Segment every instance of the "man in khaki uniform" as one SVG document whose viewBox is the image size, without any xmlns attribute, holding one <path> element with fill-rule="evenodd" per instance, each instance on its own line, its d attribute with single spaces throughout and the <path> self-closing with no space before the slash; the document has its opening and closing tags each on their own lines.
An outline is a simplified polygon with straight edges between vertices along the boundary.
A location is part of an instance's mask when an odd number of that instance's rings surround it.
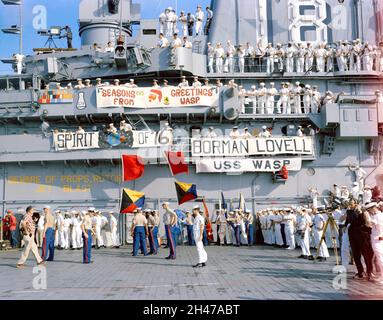
<svg viewBox="0 0 383 320">
<path fill-rule="evenodd" d="M 94 232 L 92 226 L 92 217 L 95 211 L 95 208 L 91 207 L 92 208 L 89 208 L 82 221 L 81 226 L 83 241 L 83 263 L 86 264 L 92 263 L 91 259 L 92 239 L 92 234 L 94 234 Z"/>
<path fill-rule="evenodd" d="M 148 256 L 146 242 L 146 237 L 148 234 L 148 223 L 146 218 L 143 214 L 141 208 L 137 208 L 137 214 L 134 216 L 132 226 L 131 232 L 134 239 L 133 248 L 133 256 L 137 256 L 138 250 L 141 245 L 141 249 L 143 252 L 144 256 Z"/>
</svg>

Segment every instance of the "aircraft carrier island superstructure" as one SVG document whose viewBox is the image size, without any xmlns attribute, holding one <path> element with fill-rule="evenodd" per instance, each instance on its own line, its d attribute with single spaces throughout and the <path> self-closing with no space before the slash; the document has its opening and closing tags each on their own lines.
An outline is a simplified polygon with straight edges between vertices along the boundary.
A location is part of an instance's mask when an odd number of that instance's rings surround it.
<svg viewBox="0 0 383 320">
<path fill-rule="evenodd" d="M 187 37 L 193 47 L 161 48 L 157 46 L 160 30 L 159 19 L 145 20 L 140 18 L 140 6 L 130 0 L 112 1 L 119 4 L 115 9 L 110 1 L 79 0 L 79 33 L 81 37 L 81 48 L 60 50 L 39 49 L 24 58 L 21 73 L 0 76 L 0 210 L 24 210 L 30 203 L 38 208 L 44 205 L 65 210 L 80 209 L 93 206 L 104 212 L 111 210 L 119 211 L 121 189 L 125 187 L 145 193 L 147 207 L 159 209 L 161 201 L 169 201 L 172 207 L 178 207 L 173 178 L 163 153 L 164 147 L 183 152 L 189 162 L 189 176 L 176 176 L 177 180 L 196 184 L 199 196 L 204 196 L 211 213 L 218 204 L 222 191 L 227 201 L 238 202 L 239 194 L 244 196 L 247 208 L 254 212 L 265 207 L 309 204 L 309 187 L 318 189 L 321 203 L 335 183 L 349 187 L 356 181 L 355 168 L 364 169 L 367 184 L 381 186 L 381 138 L 383 121 L 381 60 L 382 26 L 381 15 L 383 8 L 381 1 L 327 0 L 212 0 L 210 7 L 214 13 L 209 32 Z M 320 66 L 321 56 L 317 56 L 308 70 L 298 70 L 299 54 L 294 60 L 294 66 L 281 65 L 277 52 L 281 46 L 288 56 L 288 42 L 299 52 L 299 43 L 321 49 L 320 43 L 325 43 L 333 54 L 324 67 Z M 139 154 L 145 161 L 145 173 L 139 180 L 121 182 L 121 156 Z M 353 61 L 341 66 L 342 58 L 336 56 L 340 47 L 352 49 L 353 45 L 376 52 L 376 56 L 365 54 Z M 209 41 L 214 48 L 220 42 L 226 54 L 228 39 L 236 48 L 232 67 L 224 63 L 225 59 L 208 49 Z M 248 42 L 263 54 L 240 58 Z M 267 96 L 273 86 L 277 89 L 271 109 L 261 92 L 265 88 Z M 288 179 L 276 179 L 273 172 L 280 171 L 284 164 L 289 169 Z M 236 125 L 240 134 L 248 127 L 247 138 L 229 136 Z M 192 86 L 194 75 L 201 81 L 209 79 L 209 86 Z M 313 90 L 320 93 L 319 101 L 310 103 L 305 100 L 314 97 Z M 283 88 L 293 94 L 298 87 L 299 93 L 283 99 Z M 103 47 L 110 41 L 114 50 L 98 50 L 97 45 Z M 270 67 L 270 50 L 265 48 L 272 43 L 274 61 Z M 223 59 L 222 71 L 217 69 L 217 59 Z M 190 86 L 178 86 L 184 76 Z M 134 25 L 140 26 L 136 34 L 132 31 Z M 189 208 L 194 203 L 186 203 L 182 208 Z M 215 86 L 218 78 L 224 86 Z M 154 79 L 158 80 L 159 87 L 152 84 Z M 164 80 L 168 80 L 168 87 L 163 87 Z M 132 79 L 137 86 L 128 85 Z M 253 98 L 251 90 L 258 92 Z"/>
</svg>

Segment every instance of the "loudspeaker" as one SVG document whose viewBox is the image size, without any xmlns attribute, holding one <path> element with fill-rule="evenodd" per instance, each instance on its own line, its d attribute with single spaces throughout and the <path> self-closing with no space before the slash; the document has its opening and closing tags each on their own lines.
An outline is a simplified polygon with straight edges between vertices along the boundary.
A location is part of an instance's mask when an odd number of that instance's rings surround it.
<svg viewBox="0 0 383 320">
<path fill-rule="evenodd" d="M 332 154 L 334 152 L 335 146 L 335 141 L 336 141 L 335 137 L 326 136 L 324 137 L 323 150 L 323 154 Z"/>
<path fill-rule="evenodd" d="M 228 120 L 235 120 L 239 115 L 237 111 L 234 107 L 229 107 L 224 110 L 224 117 Z"/>
</svg>

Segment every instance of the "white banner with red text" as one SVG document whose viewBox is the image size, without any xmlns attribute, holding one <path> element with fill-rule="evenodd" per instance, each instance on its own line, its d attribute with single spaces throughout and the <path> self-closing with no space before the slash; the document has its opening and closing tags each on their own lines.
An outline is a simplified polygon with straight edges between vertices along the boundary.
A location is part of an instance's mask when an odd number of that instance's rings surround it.
<svg viewBox="0 0 383 320">
<path fill-rule="evenodd" d="M 217 87 L 187 87 L 181 88 L 175 87 L 157 88 L 130 88 L 122 86 L 106 86 L 97 88 L 96 94 L 97 108 L 104 108 L 118 107 L 129 108 L 157 108 L 180 107 L 185 107 L 202 106 L 207 107 L 218 106 L 219 94 Z"/>
</svg>

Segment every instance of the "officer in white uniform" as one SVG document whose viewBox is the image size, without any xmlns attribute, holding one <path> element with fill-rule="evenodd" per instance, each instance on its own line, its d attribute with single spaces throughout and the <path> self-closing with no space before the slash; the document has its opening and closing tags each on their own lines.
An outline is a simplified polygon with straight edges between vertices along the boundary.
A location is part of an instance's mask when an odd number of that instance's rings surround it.
<svg viewBox="0 0 383 320">
<path fill-rule="evenodd" d="M 43 245 L 44 233 L 45 214 L 44 210 L 43 209 L 43 213 L 40 214 L 40 217 L 37 226 L 37 235 L 36 239 L 37 241 L 37 245 L 40 249 Z M 47 209 L 49 209 L 48 207 Z"/>
<path fill-rule="evenodd" d="M 65 215 L 63 222 L 63 239 L 62 248 L 65 249 L 69 249 L 70 245 L 69 237 L 71 221 L 69 213 L 67 212 Z"/>
<path fill-rule="evenodd" d="M 304 114 L 309 114 L 311 111 L 312 95 L 312 90 L 310 85 L 306 85 L 305 88 L 303 96 Z"/>
<path fill-rule="evenodd" d="M 56 218 L 57 236 L 57 246 L 61 248 L 63 248 L 64 241 L 63 232 L 63 226 L 64 218 L 61 212 L 61 210 L 56 210 Z"/>
<path fill-rule="evenodd" d="M 22 73 L 23 65 L 23 61 L 25 57 L 24 55 L 20 54 L 14 54 L 13 56 L 16 63 L 17 74 L 21 75 Z"/>
<path fill-rule="evenodd" d="M 317 68 L 318 72 L 322 72 L 322 74 L 325 70 L 325 59 L 326 55 L 325 44 L 323 43 L 321 43 L 317 48 L 314 53 L 315 58 L 316 56 L 316 60 Z"/>
<path fill-rule="evenodd" d="M 267 126 L 262 126 L 262 132 L 259 133 L 259 137 L 262 138 L 269 138 L 271 135 L 270 131 L 267 128 Z"/>
<path fill-rule="evenodd" d="M 314 52 L 311 43 L 307 43 L 307 47 L 305 51 L 305 72 L 308 72 L 312 71 L 313 64 L 314 58 Z"/>
<path fill-rule="evenodd" d="M 192 87 L 201 87 L 202 85 L 200 81 L 198 80 L 198 76 L 194 76 L 193 79 Z"/>
<path fill-rule="evenodd" d="M 279 72 L 283 72 L 284 68 L 285 51 L 284 50 L 282 47 L 282 44 L 278 43 L 275 52 L 276 61 L 278 65 L 278 68 Z"/>
<path fill-rule="evenodd" d="M 261 82 L 263 83 L 260 83 L 260 87 L 258 91 L 258 110 L 259 114 L 265 114 L 266 110 L 268 95 L 268 90 L 265 86 L 265 83 Z"/>
<path fill-rule="evenodd" d="M 215 48 L 212 46 L 210 42 L 207 43 L 207 48 L 208 66 L 208 72 L 213 74 L 214 70 L 213 66 L 214 64 Z"/>
<path fill-rule="evenodd" d="M 72 217 L 71 223 L 72 225 L 72 232 L 71 236 L 72 246 L 72 250 L 78 249 L 78 250 L 83 247 L 82 240 L 82 232 L 81 227 L 82 221 L 78 212 L 76 210 L 74 214 Z"/>
<path fill-rule="evenodd" d="M 333 72 L 334 70 L 334 57 L 335 51 L 330 45 L 326 45 L 325 50 L 326 48 L 326 57 L 325 55 L 326 61 L 326 71 L 329 72 Z"/>
<path fill-rule="evenodd" d="M 290 91 L 287 85 L 285 84 L 283 84 L 281 89 L 280 92 L 280 98 L 277 105 L 277 113 L 280 114 L 281 112 L 281 105 L 282 107 L 282 114 L 291 114 L 290 95 Z"/>
<path fill-rule="evenodd" d="M 244 49 L 242 44 L 240 44 L 237 50 L 237 54 L 238 60 L 239 71 L 240 73 L 244 73 L 245 71 L 245 49 Z"/>
<path fill-rule="evenodd" d="M 350 65 L 350 69 L 357 72 L 361 71 L 361 62 L 363 51 L 363 46 L 361 43 L 360 39 L 357 39 L 353 41 L 353 44 L 351 48 L 351 54 Z"/>
<path fill-rule="evenodd" d="M 165 26 L 167 18 L 165 12 L 162 12 L 159 17 L 159 33 L 164 34 L 165 30 Z"/>
<path fill-rule="evenodd" d="M 366 209 L 369 214 L 370 218 L 371 230 L 371 240 L 372 248 L 374 252 L 375 265 L 377 265 L 382 272 L 383 268 L 383 214 L 377 207 L 377 203 L 374 202 L 367 205 Z M 379 284 L 383 284 L 383 280 L 382 275 L 379 280 L 378 279 Z"/>
<path fill-rule="evenodd" d="M 114 213 L 113 211 L 109 211 L 109 223 L 111 235 L 112 246 L 115 248 L 119 248 L 119 243 L 117 235 L 118 225 L 117 219 L 115 218 Z"/>
<path fill-rule="evenodd" d="M 198 254 L 198 263 L 193 267 L 205 267 L 208 257 L 203 245 L 203 232 L 205 224 L 205 220 L 203 216 L 200 214 L 200 210 L 199 206 L 195 206 L 193 209 L 193 215 L 194 219 L 193 226 L 193 234 Z"/>
<path fill-rule="evenodd" d="M 204 11 L 203 13 L 202 8 L 199 4 L 197 7 L 197 10 L 195 14 L 196 24 L 196 35 L 202 35 L 203 31 Z"/>
<path fill-rule="evenodd" d="M 313 234 L 315 243 L 315 247 L 318 248 L 320 241 L 322 237 L 325 224 L 325 220 L 322 214 L 318 212 L 319 211 L 315 208 L 314 207 L 312 212 L 314 216 L 313 219 Z M 319 261 L 325 261 L 329 256 L 329 254 L 327 246 L 325 241 L 322 241 L 322 243 L 319 249 L 319 253 L 317 259 Z"/>
<path fill-rule="evenodd" d="M 252 112 L 253 114 L 257 114 L 257 98 L 258 92 L 255 85 L 252 85 L 251 88 L 252 89 L 248 91 L 248 96 L 252 105 Z"/>
<path fill-rule="evenodd" d="M 182 11 L 181 10 L 180 15 L 178 19 L 180 21 L 182 28 L 182 33 L 184 37 L 187 36 L 188 36 L 188 30 L 187 21 L 187 17 L 184 11 Z"/>
<path fill-rule="evenodd" d="M 271 81 L 270 86 L 270 87 L 267 91 L 267 103 L 266 110 L 269 115 L 274 113 L 275 103 L 275 96 L 278 95 L 278 91 L 275 87 L 275 83 Z"/>
<path fill-rule="evenodd" d="M 227 63 L 227 72 L 232 73 L 235 71 L 234 64 L 234 55 L 236 50 L 234 46 L 234 45 L 231 44 L 230 40 L 228 40 L 227 43 L 226 59 Z"/>
<path fill-rule="evenodd" d="M 297 54 L 296 52 L 297 60 L 297 71 L 298 73 L 302 73 L 304 72 L 305 58 L 306 51 L 303 43 L 300 43 L 298 47 Z"/>
<path fill-rule="evenodd" d="M 311 111 L 313 113 L 318 113 L 319 111 L 320 104 L 321 98 L 320 92 L 318 91 L 318 87 L 315 85 L 312 88 L 312 94 Z"/>
<path fill-rule="evenodd" d="M 296 55 L 297 51 L 292 42 L 289 42 L 288 46 L 286 50 L 286 72 L 290 73 L 294 72 L 294 59 Z"/>
<path fill-rule="evenodd" d="M 231 139 L 236 139 L 240 138 L 240 134 L 237 126 L 234 126 L 231 131 L 229 135 Z"/>
<path fill-rule="evenodd" d="M 104 247 L 104 242 L 101 233 L 102 223 L 102 219 L 101 214 L 99 211 L 95 211 L 95 214 L 92 220 L 93 220 L 92 222 L 93 224 L 96 238 L 97 246 L 98 249 L 102 247 Z"/>
<path fill-rule="evenodd" d="M 248 42 L 246 43 L 245 54 L 246 62 L 247 72 L 254 72 L 254 58 L 255 50 L 253 46 Z"/>
<path fill-rule="evenodd" d="M 173 14 L 174 16 L 173 9 L 170 7 L 165 10 L 166 20 L 166 34 L 168 37 L 173 35 Z"/>
<path fill-rule="evenodd" d="M 299 221 L 297 225 L 297 230 L 299 237 L 302 254 L 299 258 L 302 258 L 312 260 L 314 259 L 311 254 L 310 249 L 310 226 L 312 222 L 312 221 L 306 209 L 304 207 L 300 212 L 300 217 Z"/>
<path fill-rule="evenodd" d="M 181 79 L 181 81 L 178 85 L 179 88 L 185 87 L 189 87 L 189 83 L 187 79 L 186 80 L 186 76 L 182 76 Z"/>
<path fill-rule="evenodd" d="M 267 69 L 267 73 L 272 73 L 274 72 L 275 54 L 275 50 L 272 45 L 273 44 L 269 43 L 264 52 L 264 54 L 266 58 Z"/>
<path fill-rule="evenodd" d="M 289 208 L 284 211 L 286 212 L 283 216 L 282 222 L 285 224 L 285 229 L 286 242 L 288 246 L 286 249 L 291 250 L 295 250 L 296 247 L 294 233 L 295 233 L 296 217 L 293 213 L 291 209 L 290 210 Z"/>
<path fill-rule="evenodd" d="M 220 42 L 218 43 L 217 44 L 214 53 L 216 61 L 216 72 L 219 73 L 223 73 L 223 60 L 225 56 L 225 52 Z"/>
<path fill-rule="evenodd" d="M 294 89 L 293 88 L 294 104 L 293 113 L 296 114 L 301 114 L 302 112 L 301 108 L 302 106 L 301 99 L 303 91 L 302 87 L 300 86 L 300 82 L 296 82 Z"/>
</svg>

